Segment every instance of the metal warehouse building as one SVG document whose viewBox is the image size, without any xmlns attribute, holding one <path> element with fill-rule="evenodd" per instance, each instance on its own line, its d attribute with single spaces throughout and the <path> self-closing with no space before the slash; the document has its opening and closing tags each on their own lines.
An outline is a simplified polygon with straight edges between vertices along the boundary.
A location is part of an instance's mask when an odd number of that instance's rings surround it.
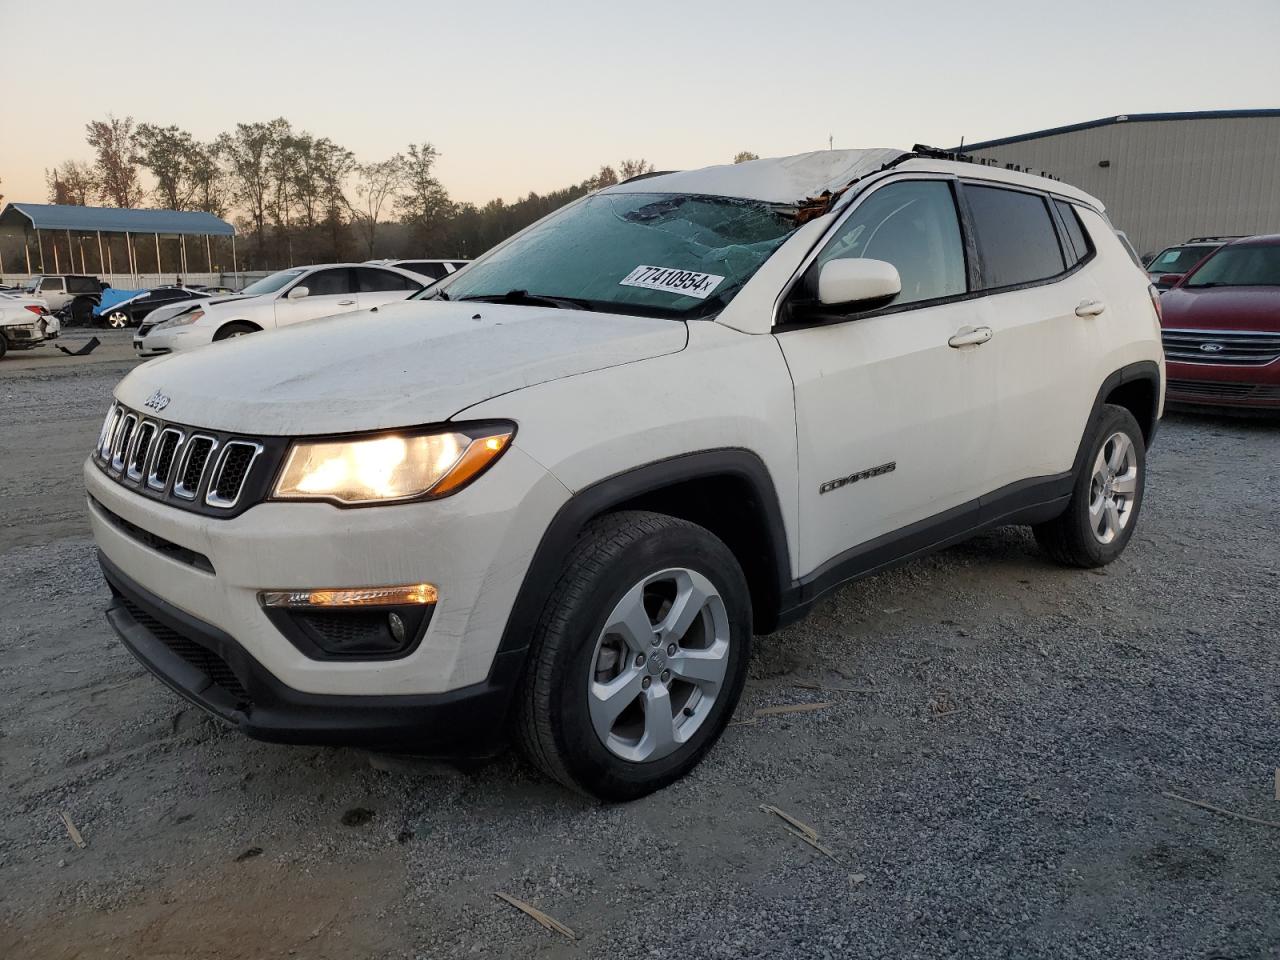
<svg viewBox="0 0 1280 960">
<path fill-rule="evenodd" d="M 1124 115 L 962 146 L 957 150 L 981 162 L 1054 177 L 1077 186 L 1103 200 L 1116 227 L 1126 232 L 1140 254 L 1155 253 L 1165 246 L 1196 236 L 1280 233 L 1280 109 Z"/>
</svg>

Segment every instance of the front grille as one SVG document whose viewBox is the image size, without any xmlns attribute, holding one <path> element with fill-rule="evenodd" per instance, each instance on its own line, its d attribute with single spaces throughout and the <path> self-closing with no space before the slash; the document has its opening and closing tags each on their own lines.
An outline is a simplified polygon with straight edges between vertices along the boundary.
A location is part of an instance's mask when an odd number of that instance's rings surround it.
<svg viewBox="0 0 1280 960">
<path fill-rule="evenodd" d="M 128 598 L 122 596 L 121 600 L 131 617 L 168 648 L 242 704 L 249 704 L 251 699 L 247 690 L 226 661 L 213 651 L 180 634 L 148 613 Z"/>
<path fill-rule="evenodd" d="M 214 516 L 231 517 L 266 498 L 273 473 L 288 447 L 288 439 L 275 437 L 251 439 L 211 430 L 197 430 L 141 414 L 115 403 L 105 420 L 94 451 L 94 460 L 105 473 L 120 483 L 150 497 L 184 509 Z"/>
<path fill-rule="evenodd" d="M 1169 399 L 1187 398 L 1196 399 L 1233 401 L 1271 401 L 1280 402 L 1280 386 L 1272 385 L 1260 385 L 1236 382 L 1222 382 L 1170 379 L 1167 384 L 1167 395 Z"/>
<path fill-rule="evenodd" d="M 1269 363 L 1280 357 L 1280 333 L 1236 331 L 1166 329 L 1161 333 L 1166 358 L 1177 362 L 1228 365 L 1259 365 Z"/>
</svg>

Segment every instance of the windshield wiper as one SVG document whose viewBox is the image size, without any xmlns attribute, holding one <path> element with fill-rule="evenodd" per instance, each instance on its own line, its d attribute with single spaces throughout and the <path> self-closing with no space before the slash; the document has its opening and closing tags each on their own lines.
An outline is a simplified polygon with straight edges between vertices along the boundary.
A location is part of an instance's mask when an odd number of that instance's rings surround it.
<svg viewBox="0 0 1280 960">
<path fill-rule="evenodd" d="M 541 306 L 549 306 L 558 308 L 588 310 L 593 308 L 590 301 L 581 299 L 534 294 L 522 289 L 514 289 L 503 294 L 487 295 L 475 295 L 456 298 L 460 301 L 469 301 Z"/>
</svg>

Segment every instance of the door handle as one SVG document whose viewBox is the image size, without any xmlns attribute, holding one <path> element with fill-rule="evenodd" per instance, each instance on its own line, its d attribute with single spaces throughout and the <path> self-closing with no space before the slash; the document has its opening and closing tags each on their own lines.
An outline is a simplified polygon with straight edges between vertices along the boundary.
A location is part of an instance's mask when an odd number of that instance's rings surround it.
<svg viewBox="0 0 1280 960">
<path fill-rule="evenodd" d="M 354 305 L 356 301 L 354 300 L 345 300 L 340 302 L 339 300 L 338 305 Z"/>
<path fill-rule="evenodd" d="M 948 340 L 949 347 L 958 348 L 966 346 L 984 344 L 992 338 L 993 332 L 991 328 L 987 326 L 972 327 L 968 326 L 962 328 Z"/>
<path fill-rule="evenodd" d="M 1079 317 L 1096 317 L 1105 311 L 1106 305 L 1102 301 L 1093 299 L 1087 299 L 1082 301 L 1075 309 L 1075 314 Z"/>
</svg>

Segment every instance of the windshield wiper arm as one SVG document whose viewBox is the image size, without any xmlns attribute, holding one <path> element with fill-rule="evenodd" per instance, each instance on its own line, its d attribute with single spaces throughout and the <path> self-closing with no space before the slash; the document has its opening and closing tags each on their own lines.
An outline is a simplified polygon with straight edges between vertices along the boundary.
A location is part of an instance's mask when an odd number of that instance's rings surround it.
<svg viewBox="0 0 1280 960">
<path fill-rule="evenodd" d="M 522 289 L 515 289 L 502 294 L 469 296 L 458 298 L 459 301 L 469 301 L 531 305 L 583 310 L 592 309 L 590 301 L 574 298 L 532 294 Z"/>
</svg>

